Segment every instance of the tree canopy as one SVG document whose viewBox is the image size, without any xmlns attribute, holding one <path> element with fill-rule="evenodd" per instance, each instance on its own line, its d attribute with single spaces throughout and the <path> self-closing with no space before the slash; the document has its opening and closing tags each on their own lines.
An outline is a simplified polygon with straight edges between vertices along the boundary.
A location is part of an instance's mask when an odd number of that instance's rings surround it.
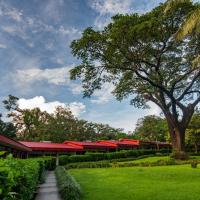
<svg viewBox="0 0 200 200">
<path fill-rule="evenodd" d="M 131 104 L 140 108 L 145 108 L 148 101 L 152 101 L 161 108 L 167 120 L 171 138 L 174 149 L 178 151 L 184 151 L 185 131 L 190 121 L 196 107 L 200 101 L 200 70 L 199 65 L 193 65 L 193 60 L 199 55 L 200 47 L 200 39 L 199 34 L 192 35 L 183 40 L 175 41 L 174 36 L 185 21 L 189 14 L 197 8 L 197 4 L 195 5 L 188 1 L 184 1 L 165 12 L 167 4 L 162 4 L 146 14 L 140 15 L 136 13 L 129 15 L 117 15 L 112 18 L 112 22 L 101 31 L 95 30 L 90 27 L 84 31 L 81 38 L 72 42 L 71 46 L 73 55 L 77 57 L 82 63 L 71 70 L 71 78 L 74 79 L 80 78 L 83 85 L 85 97 L 90 97 L 96 89 L 100 89 L 106 81 L 115 86 L 113 93 L 119 101 L 131 96 Z"/>
</svg>

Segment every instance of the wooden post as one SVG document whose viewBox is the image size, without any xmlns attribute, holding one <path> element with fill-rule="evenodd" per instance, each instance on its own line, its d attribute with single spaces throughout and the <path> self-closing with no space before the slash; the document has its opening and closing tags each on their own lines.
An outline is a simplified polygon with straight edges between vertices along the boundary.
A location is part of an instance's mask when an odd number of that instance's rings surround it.
<svg viewBox="0 0 200 200">
<path fill-rule="evenodd" d="M 59 153 L 56 153 L 56 166 L 59 166 Z"/>
</svg>

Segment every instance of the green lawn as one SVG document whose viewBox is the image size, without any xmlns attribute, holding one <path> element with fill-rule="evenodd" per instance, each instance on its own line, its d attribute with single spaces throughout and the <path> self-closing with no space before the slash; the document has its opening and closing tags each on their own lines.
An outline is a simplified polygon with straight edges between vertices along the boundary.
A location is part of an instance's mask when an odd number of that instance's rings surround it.
<svg viewBox="0 0 200 200">
<path fill-rule="evenodd" d="M 170 157 L 168 156 L 155 156 L 151 157 L 143 158 L 131 161 L 127 161 L 121 162 L 119 163 L 131 163 L 129 162 L 138 163 L 148 162 L 151 163 L 156 162 L 160 160 L 166 160 L 164 161 L 169 160 L 170 160 Z M 196 159 L 194 160 L 200 160 L 200 156 L 191 156 L 190 159 L 192 160 Z"/>
<path fill-rule="evenodd" d="M 82 188 L 83 192 L 83 200 L 200 200 L 200 167 L 196 169 L 192 169 L 189 165 L 181 165 L 177 166 L 148 167 L 115 168 L 97 169 L 76 169 L 70 170 L 70 172 L 80 184 Z"/>
<path fill-rule="evenodd" d="M 122 163 L 128 163 L 132 162 L 137 163 L 148 162 L 152 163 L 150 162 L 155 162 L 159 160 L 168 160 L 171 158 L 167 156 L 156 156 L 154 157 L 149 157 L 135 160 L 131 161 L 119 162 Z"/>
</svg>

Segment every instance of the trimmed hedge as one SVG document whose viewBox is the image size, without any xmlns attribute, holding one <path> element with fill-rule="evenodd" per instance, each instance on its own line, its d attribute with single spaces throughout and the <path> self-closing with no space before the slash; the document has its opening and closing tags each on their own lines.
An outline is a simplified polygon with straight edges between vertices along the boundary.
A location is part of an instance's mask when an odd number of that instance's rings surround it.
<svg viewBox="0 0 200 200">
<path fill-rule="evenodd" d="M 81 196 L 81 191 L 80 186 L 76 181 L 64 168 L 65 167 L 57 167 L 56 170 L 57 186 L 58 184 L 59 192 L 60 194 L 63 199 L 64 200 L 79 200 Z"/>
<path fill-rule="evenodd" d="M 105 160 L 121 159 L 126 158 L 136 158 L 140 156 L 147 155 L 154 155 L 158 153 L 162 154 L 166 154 L 169 153 L 168 150 L 163 149 L 159 151 L 146 149 L 147 150 L 125 150 L 116 152 L 102 153 L 87 153 L 83 155 L 70 155 L 72 156 L 63 155 L 59 157 L 59 164 L 61 165 L 65 165 L 69 163 L 82 162 L 87 162 Z"/>
<path fill-rule="evenodd" d="M 51 158 L 46 158 L 28 159 L 24 160 L 20 159 L 14 159 L 11 154 L 8 157 L 4 159 L 0 159 L 0 199 L 5 200 L 31 200 L 33 197 L 37 188 L 38 183 L 44 180 L 44 175 L 45 169 L 47 169 L 52 166 L 52 162 Z"/>
<path fill-rule="evenodd" d="M 94 162 L 86 162 L 74 163 L 70 163 L 65 166 L 66 169 L 71 169 L 88 168 L 105 168 L 128 167 L 147 167 L 160 166 L 177 165 L 189 164 L 193 165 L 194 162 L 196 164 L 194 165 L 200 164 L 200 160 L 189 160 L 185 161 L 172 159 L 166 160 L 161 160 L 163 159 L 153 162 L 139 162 L 141 163 L 135 162 L 127 162 L 123 163 L 117 162 L 102 161 Z"/>
</svg>

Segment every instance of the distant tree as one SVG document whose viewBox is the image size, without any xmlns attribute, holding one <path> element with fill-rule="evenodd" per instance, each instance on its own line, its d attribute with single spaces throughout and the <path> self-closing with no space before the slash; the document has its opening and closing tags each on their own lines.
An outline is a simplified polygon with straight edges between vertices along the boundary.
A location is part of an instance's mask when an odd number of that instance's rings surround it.
<svg viewBox="0 0 200 200">
<path fill-rule="evenodd" d="M 16 129 L 14 125 L 10 122 L 5 122 L 1 119 L 2 115 L 0 113 L 0 134 L 1 134 L 14 139 L 16 138 Z"/>
<path fill-rule="evenodd" d="M 176 41 L 173 37 L 185 21 L 189 14 L 196 9 L 198 5 L 194 5 L 190 2 L 184 2 L 165 12 L 166 4 L 162 4 L 151 11 L 143 15 L 134 14 L 128 15 L 117 15 L 112 18 L 112 22 L 101 31 L 94 31 L 91 27 L 86 29 L 83 33 L 81 39 L 73 41 L 71 45 L 73 55 L 83 62 L 71 70 L 71 79 L 81 78 L 84 90 L 84 97 L 90 97 L 96 89 L 100 89 L 105 82 L 109 82 L 115 86 L 113 93 L 120 101 L 125 98 L 132 96 L 131 103 L 135 106 L 141 108 L 146 108 L 148 100 L 160 107 L 166 118 L 173 148 L 178 154 L 185 151 L 185 131 L 200 100 L 200 69 L 199 65 L 193 65 L 193 59 L 199 55 L 200 49 L 200 36 L 198 35 L 188 37 L 187 40 Z"/>
<path fill-rule="evenodd" d="M 200 146 L 200 114 L 199 112 L 194 114 L 190 123 L 186 131 L 186 143 L 190 145 L 193 145 L 195 149 L 196 154 L 198 151 L 198 146 Z"/>
<path fill-rule="evenodd" d="M 18 103 L 19 98 L 12 95 L 8 95 L 7 99 L 3 100 L 4 107 L 9 111 L 16 110 L 20 109 L 18 107 L 17 101 Z"/>
<path fill-rule="evenodd" d="M 166 141 L 166 138 L 168 133 L 168 129 L 166 120 L 160 117 L 153 115 L 149 115 L 139 119 L 136 125 L 135 134 L 136 138 L 143 140 L 152 141 Z"/>
</svg>

